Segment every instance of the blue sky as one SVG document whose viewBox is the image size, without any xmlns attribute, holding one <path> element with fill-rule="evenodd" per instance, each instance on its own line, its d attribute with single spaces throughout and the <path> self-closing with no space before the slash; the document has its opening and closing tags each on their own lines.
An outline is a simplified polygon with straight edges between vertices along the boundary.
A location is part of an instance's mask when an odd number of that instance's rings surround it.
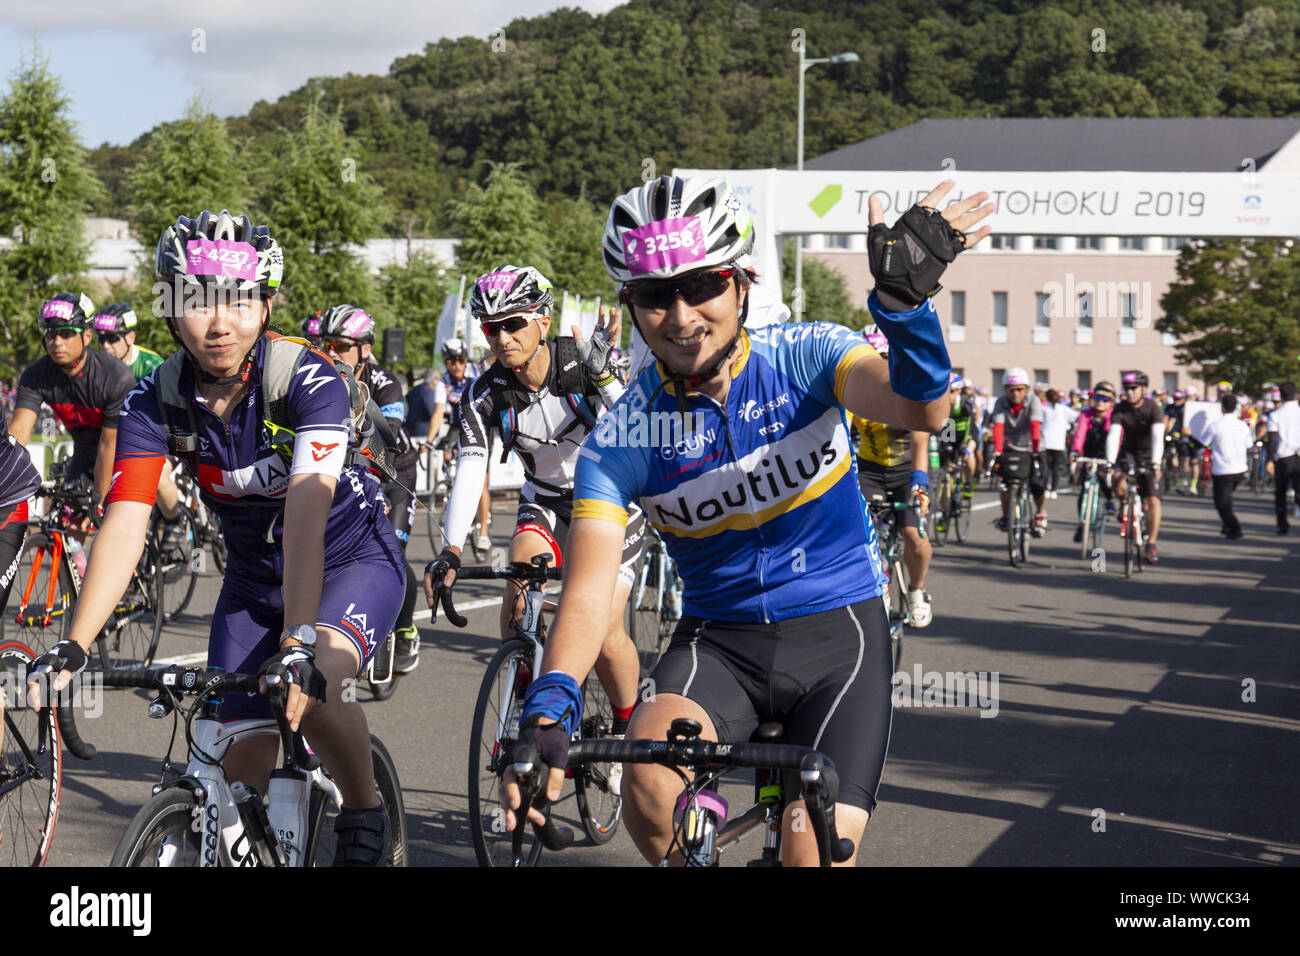
<svg viewBox="0 0 1300 956">
<path fill-rule="evenodd" d="M 3 67 L 3 89 L 24 53 L 29 59 L 36 41 L 63 83 L 84 144 L 92 148 L 106 142 L 126 144 L 161 121 L 179 118 L 192 95 L 200 94 L 208 108 L 222 116 L 244 113 L 258 99 L 274 100 L 314 76 L 385 72 L 395 57 L 422 51 L 425 44 L 447 36 L 487 36 L 516 17 L 535 16 L 560 6 L 577 6 L 595 13 L 618 6 L 617 0 L 479 0 L 469 5 L 460 0 L 364 0 L 360 3 L 342 3 L 337 0 L 228 0 L 202 5 L 142 0 L 57 0 L 52 4 L 0 0 L 0 63 Z"/>
</svg>

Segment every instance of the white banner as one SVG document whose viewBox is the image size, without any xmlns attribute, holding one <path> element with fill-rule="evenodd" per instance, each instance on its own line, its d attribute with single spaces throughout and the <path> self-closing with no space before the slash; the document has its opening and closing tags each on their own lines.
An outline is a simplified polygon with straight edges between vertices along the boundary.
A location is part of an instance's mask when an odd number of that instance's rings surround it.
<svg viewBox="0 0 1300 956">
<path fill-rule="evenodd" d="M 879 196 L 887 222 L 892 221 L 946 177 L 957 181 L 944 203 L 956 201 L 974 192 L 987 192 L 998 210 L 985 221 L 996 233 L 1049 235 L 1238 236 L 1300 236 L 1300 175 L 1233 172 L 987 172 L 971 170 L 887 171 L 698 170 L 682 169 L 677 175 L 722 175 L 742 194 L 755 216 L 760 242 L 782 233 L 866 233 L 868 226 L 868 197 Z"/>
<path fill-rule="evenodd" d="M 1184 417 L 1185 429 L 1194 439 L 1203 444 L 1208 444 L 1209 438 L 1208 432 L 1210 427 L 1223 416 L 1222 409 L 1218 402 L 1204 401 L 1190 401 L 1185 403 Z"/>
</svg>

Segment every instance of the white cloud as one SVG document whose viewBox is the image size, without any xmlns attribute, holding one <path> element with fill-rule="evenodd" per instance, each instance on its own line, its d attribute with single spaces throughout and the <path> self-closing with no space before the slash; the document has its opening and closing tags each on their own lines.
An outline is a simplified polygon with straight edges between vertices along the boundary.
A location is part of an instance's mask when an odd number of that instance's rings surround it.
<svg viewBox="0 0 1300 956">
<path fill-rule="evenodd" d="M 475 36 L 484 37 L 519 16 L 536 16 L 561 6 L 577 6 L 596 14 L 616 7 L 619 0 L 436 0 L 420 4 L 411 0 L 362 0 L 358 3 L 261 0 L 219 0 L 200 5 L 140 0 L 61 0 L 19 11 L 0 10 L 0 26 L 23 38 L 39 33 L 41 45 L 53 54 L 54 68 L 65 77 L 75 98 L 81 83 L 104 82 L 105 71 L 78 69 L 57 58 L 61 38 L 93 39 L 114 72 L 147 73 L 149 82 L 183 84 L 187 94 L 197 91 L 218 115 L 242 114 L 258 99 L 273 101 L 314 76 L 383 73 L 398 56 L 421 52 L 426 44 L 447 37 Z M 205 52 L 195 52 L 197 30 L 201 30 Z M 122 142 L 141 130 L 123 130 Z M 141 49 L 153 62 L 137 62 Z M 132 56 L 112 56 L 116 50 L 131 51 Z M 154 117 L 143 128 L 167 117 Z"/>
</svg>

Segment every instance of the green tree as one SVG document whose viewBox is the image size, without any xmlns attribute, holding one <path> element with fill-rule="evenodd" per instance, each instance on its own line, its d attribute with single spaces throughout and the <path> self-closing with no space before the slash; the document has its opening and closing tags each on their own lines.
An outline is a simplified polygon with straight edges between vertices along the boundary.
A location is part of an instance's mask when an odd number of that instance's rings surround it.
<svg viewBox="0 0 1300 956">
<path fill-rule="evenodd" d="M 300 131 L 283 130 L 273 148 L 261 156 L 268 173 L 259 205 L 267 225 L 284 250 L 285 266 L 284 295 L 277 308 L 290 310 L 293 319 L 279 318 L 282 323 L 296 327 L 299 314 L 349 301 L 363 307 L 375 292 L 364 262 L 354 247 L 378 235 L 392 214 L 383 200 L 383 191 L 366 170 L 366 159 L 357 143 L 346 134 L 338 115 L 326 113 L 323 97 L 318 95 L 308 103 Z"/>
<path fill-rule="evenodd" d="M 545 211 L 554 274 L 547 273 L 557 288 L 586 298 L 601 297 L 607 302 L 612 301 L 615 291 L 614 285 L 603 265 L 601 250 L 606 214 L 581 195 L 576 198 L 556 197 L 546 204 Z"/>
<path fill-rule="evenodd" d="M 149 134 L 137 161 L 125 174 L 125 188 L 132 233 L 142 245 L 149 272 L 153 269 L 154 250 L 161 235 L 180 215 L 195 216 L 202 210 L 217 212 L 225 208 L 236 215 L 248 214 L 250 187 L 238 149 L 221 120 L 206 110 L 196 96 L 189 102 L 185 116 L 181 120 L 157 127 Z"/>
<path fill-rule="evenodd" d="M 386 266 L 380 272 L 378 283 L 382 306 L 374 312 L 378 329 L 401 328 L 406 329 L 405 360 L 400 363 L 387 362 L 404 372 L 431 364 L 439 316 L 449 288 L 449 276 L 433 257 L 417 252 L 406 263 Z"/>
<path fill-rule="evenodd" d="M 851 305 L 843 274 L 838 270 L 804 254 L 802 266 L 802 278 L 804 290 L 803 311 L 802 320 L 807 321 L 822 321 L 853 326 L 855 319 L 855 311 Z M 782 299 L 794 310 L 796 304 L 793 285 L 795 244 L 797 240 L 793 238 L 785 242 L 782 254 Z"/>
<path fill-rule="evenodd" d="M 1165 315 L 1156 321 L 1156 328 L 1180 338 L 1176 356 L 1180 363 L 1200 366 L 1207 377 L 1227 379 L 1239 391 L 1256 395 L 1264 383 L 1296 378 L 1300 353 L 1300 257 L 1289 240 L 1224 240 L 1200 240 L 1183 246 L 1177 262 L 1177 278 L 1161 300 Z"/>
<path fill-rule="evenodd" d="M 38 49 L 20 63 L 0 104 L 0 235 L 13 240 L 0 248 L 0 360 L 12 369 L 25 365 L 38 350 L 36 313 L 42 300 L 63 289 L 79 289 L 90 246 L 83 236 L 86 211 L 105 199 L 104 189 L 90 168 L 68 112 L 69 99 L 63 93 L 62 84 Z"/>
<path fill-rule="evenodd" d="M 551 243 L 546 231 L 542 203 L 516 163 L 492 163 L 484 186 L 472 183 L 462 200 L 452 202 L 449 209 L 452 225 L 460 236 L 456 264 L 461 273 L 471 277 L 485 273 L 504 263 L 533 266 L 554 281 L 551 257 Z"/>
</svg>

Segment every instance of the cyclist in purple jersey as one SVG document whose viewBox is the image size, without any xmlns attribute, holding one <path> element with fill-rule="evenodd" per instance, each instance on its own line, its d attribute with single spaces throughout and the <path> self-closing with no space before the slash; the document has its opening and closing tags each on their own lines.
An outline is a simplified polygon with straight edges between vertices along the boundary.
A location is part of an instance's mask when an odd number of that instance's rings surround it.
<svg viewBox="0 0 1300 956">
<path fill-rule="evenodd" d="M 85 653 L 126 586 L 143 544 L 159 473 L 168 451 L 191 456 L 203 500 L 221 517 L 228 555 L 226 576 L 212 619 L 208 664 L 229 671 L 278 674 L 290 684 L 285 709 L 294 730 L 301 724 L 342 792 L 343 808 L 336 820 L 336 865 L 381 865 L 388 840 L 387 820 L 375 785 L 366 717 L 347 689 L 390 630 L 403 596 L 405 572 L 398 544 L 380 506 L 378 479 L 357 462 L 349 392 L 330 359 L 302 344 L 266 338 L 272 303 L 283 273 L 282 252 L 267 230 L 224 211 L 180 218 L 160 237 L 156 261 L 169 328 L 181 347 L 124 404 L 111 494 L 67 639 L 46 656 L 58 673 L 57 690 L 85 665 Z M 279 741 L 271 734 L 234 744 L 222 764 L 227 777 L 266 792 Z M 222 701 L 223 720 L 269 714 L 264 697 L 229 694 Z M 291 462 L 282 458 L 267 421 L 282 415 L 293 435 Z M 291 367 L 284 395 L 271 409 L 265 399 L 275 381 L 266 374 Z M 39 688 L 33 683 L 28 690 L 39 706 Z M 176 415 L 189 420 L 182 436 Z"/>
</svg>

